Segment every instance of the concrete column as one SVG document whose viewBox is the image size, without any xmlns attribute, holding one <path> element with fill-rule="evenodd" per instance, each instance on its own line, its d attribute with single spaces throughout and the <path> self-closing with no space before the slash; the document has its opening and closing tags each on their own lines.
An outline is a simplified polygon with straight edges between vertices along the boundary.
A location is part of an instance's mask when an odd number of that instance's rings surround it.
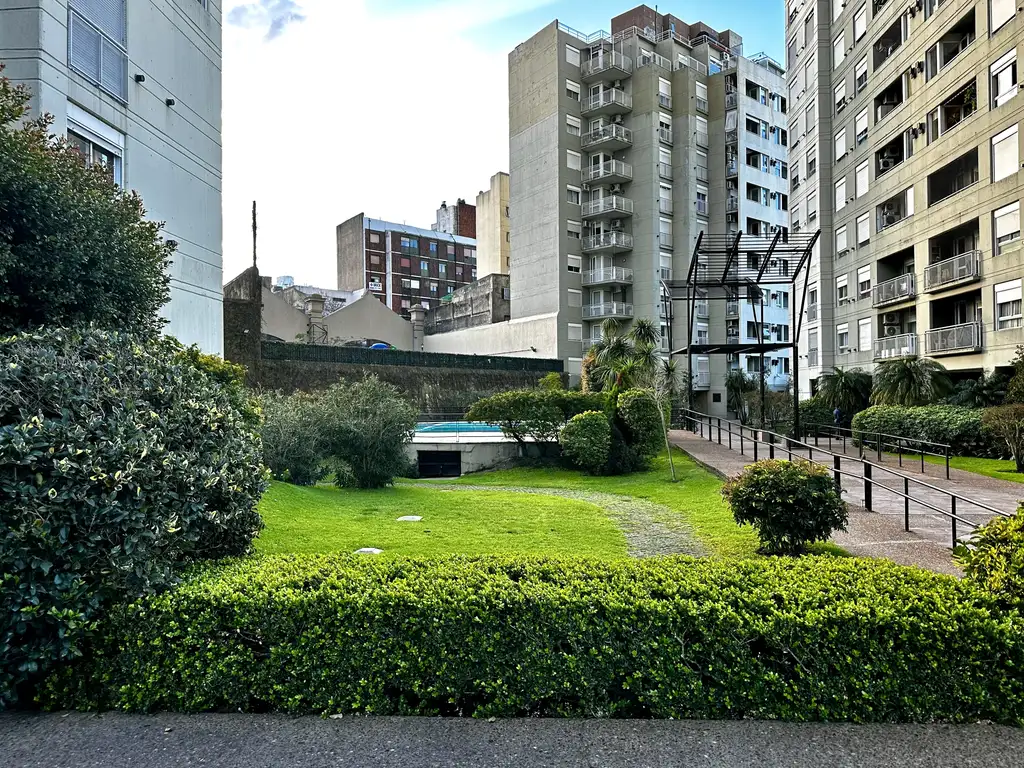
<svg viewBox="0 0 1024 768">
<path fill-rule="evenodd" d="M 420 305 L 415 305 L 410 308 L 410 317 L 412 328 L 412 350 L 418 352 L 423 350 L 424 344 L 424 334 L 426 310 Z"/>
<path fill-rule="evenodd" d="M 323 321 L 323 317 L 324 297 L 319 294 L 312 294 L 305 299 L 305 312 L 308 318 L 307 335 L 307 343 L 326 343 L 326 327 Z"/>
</svg>

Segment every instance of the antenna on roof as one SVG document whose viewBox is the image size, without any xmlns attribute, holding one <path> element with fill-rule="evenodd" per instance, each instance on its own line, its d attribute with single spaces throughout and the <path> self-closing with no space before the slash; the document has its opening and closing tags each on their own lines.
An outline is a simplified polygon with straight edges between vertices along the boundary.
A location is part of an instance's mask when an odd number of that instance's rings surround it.
<svg viewBox="0 0 1024 768">
<path fill-rule="evenodd" d="M 253 267 L 257 267 L 257 214 L 256 201 L 253 201 L 252 212 L 253 251 Z"/>
</svg>

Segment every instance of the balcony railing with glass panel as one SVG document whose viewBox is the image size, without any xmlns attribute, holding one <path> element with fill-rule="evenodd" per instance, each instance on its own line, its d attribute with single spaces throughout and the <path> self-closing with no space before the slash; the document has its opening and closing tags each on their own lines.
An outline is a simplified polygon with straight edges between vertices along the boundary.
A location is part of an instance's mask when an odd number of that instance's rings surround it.
<svg viewBox="0 0 1024 768">
<path fill-rule="evenodd" d="M 634 204 L 631 199 L 616 195 L 612 195 L 585 202 L 582 206 L 582 218 L 600 217 L 609 218 L 620 218 L 631 216 L 634 211 Z"/>
<path fill-rule="evenodd" d="M 873 287 L 872 305 L 877 307 L 900 302 L 914 297 L 916 293 L 914 274 L 905 274 L 892 279 L 881 282 Z"/>
<path fill-rule="evenodd" d="M 581 75 L 584 81 L 601 77 L 608 79 L 620 79 L 630 74 L 633 68 L 631 59 L 621 53 L 613 51 L 603 51 L 598 55 L 582 62 L 581 67 Z"/>
<path fill-rule="evenodd" d="M 981 251 L 973 250 L 946 260 L 932 264 L 925 268 L 924 276 L 925 292 L 932 292 L 975 280 L 980 277 Z"/>
<path fill-rule="evenodd" d="M 873 359 L 881 360 L 913 356 L 917 356 L 917 334 L 900 334 L 893 336 L 886 336 L 873 341 Z"/>
<path fill-rule="evenodd" d="M 982 327 L 980 323 L 965 323 L 929 330 L 925 336 L 925 353 L 929 355 L 961 353 L 982 351 Z"/>
<path fill-rule="evenodd" d="M 617 160 L 611 160 L 600 164 L 587 166 L 582 171 L 582 181 L 593 183 L 623 183 L 633 179 L 633 170 L 630 164 Z"/>
<path fill-rule="evenodd" d="M 584 271 L 581 277 L 581 282 L 583 286 L 591 286 L 608 284 L 619 285 L 625 285 L 632 284 L 633 280 L 633 270 L 628 268 L 620 267 L 606 267 L 602 268 Z"/>
<path fill-rule="evenodd" d="M 606 302 L 604 303 L 584 305 L 582 315 L 584 319 L 594 319 L 617 318 L 625 319 L 633 317 L 633 305 L 629 303 L 615 302 Z"/>
<path fill-rule="evenodd" d="M 581 114 L 618 114 L 632 110 L 632 99 L 630 95 L 621 89 L 611 88 L 583 99 Z"/>
<path fill-rule="evenodd" d="M 581 147 L 588 149 L 595 149 L 599 148 L 614 151 L 627 148 L 633 144 L 632 131 L 624 126 L 616 124 L 602 126 L 582 135 L 581 140 Z"/>
<path fill-rule="evenodd" d="M 624 251 L 632 249 L 633 245 L 633 239 L 631 235 L 625 232 L 613 231 L 587 236 L 582 239 L 581 246 L 584 252 L 607 250 L 614 252 Z"/>
<path fill-rule="evenodd" d="M 696 371 L 694 375 L 694 386 L 699 389 L 706 389 L 710 388 L 711 380 L 711 375 L 709 371 Z"/>
</svg>

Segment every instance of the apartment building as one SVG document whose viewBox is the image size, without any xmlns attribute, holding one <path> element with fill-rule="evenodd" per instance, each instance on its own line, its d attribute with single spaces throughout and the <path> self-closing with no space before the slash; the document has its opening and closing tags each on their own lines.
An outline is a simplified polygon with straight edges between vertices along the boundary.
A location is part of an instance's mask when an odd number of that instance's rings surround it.
<svg viewBox="0 0 1024 768">
<path fill-rule="evenodd" d="M 676 351 L 713 333 L 725 335 L 726 313 L 733 309 L 733 327 L 746 332 L 749 307 L 699 300 L 691 329 L 687 310 L 666 300 L 670 282 L 684 279 L 700 232 L 778 231 L 788 225 L 786 118 L 783 70 L 764 56 L 743 59 L 741 36 L 640 6 L 611 20 L 611 32 L 582 33 L 554 21 L 509 54 L 512 268 L 510 277 L 512 322 L 538 316 L 558 318 L 543 330 L 558 334 L 550 346 L 572 374 L 578 374 L 586 349 L 600 337 L 602 322 L 612 317 L 627 326 L 636 318 L 649 317 L 662 329 L 662 352 Z M 706 401 L 722 404 L 726 366 L 746 366 L 748 361 L 721 357 L 694 360 L 694 381 Z M 748 116 L 758 121 L 756 134 L 743 129 Z M 762 336 L 764 328 L 749 329 Z"/>
<path fill-rule="evenodd" d="M 418 305 L 426 309 L 437 308 L 442 298 L 477 279 L 476 243 L 474 239 L 367 217 L 361 213 L 338 225 L 336 232 L 338 289 L 342 291 L 368 290 L 398 314 L 408 319 L 412 307 Z"/>
<path fill-rule="evenodd" d="M 787 62 L 790 94 L 791 216 L 793 229 L 815 227 L 822 231 L 808 274 L 808 306 L 799 350 L 810 369 L 804 396 L 814 393 L 814 379 L 834 366 L 871 368 L 878 361 L 917 355 L 935 358 L 960 378 L 1007 365 L 1024 337 L 1021 306 L 1024 253 L 1020 247 L 1021 163 L 1021 122 L 1024 111 L 1017 66 L 1024 39 L 1024 22 L 1015 0 L 846 0 L 790 1 L 787 8 Z"/>
<path fill-rule="evenodd" d="M 458 235 L 473 239 L 477 237 L 476 225 L 477 219 L 477 211 L 475 206 L 460 198 L 455 205 L 449 206 L 444 200 L 436 212 L 436 222 L 430 228 L 437 232 Z"/>
<path fill-rule="evenodd" d="M 478 193 L 476 200 L 477 222 L 477 245 L 478 273 L 483 277 L 492 274 L 509 274 L 511 246 L 510 233 L 509 173 L 499 172 L 491 177 L 489 188 Z"/>
<path fill-rule="evenodd" d="M 133 0 L 89 0 L 25 0 L 0 6 L 0 60 L 6 64 L 5 76 L 32 89 L 32 114 L 49 113 L 54 116 L 53 133 L 67 137 L 89 162 L 105 167 L 117 184 L 140 192 L 150 219 L 166 222 L 161 234 L 178 245 L 170 270 L 170 303 L 164 307 L 167 333 L 214 354 L 222 352 L 221 80 L 221 3 L 202 0 Z"/>
</svg>

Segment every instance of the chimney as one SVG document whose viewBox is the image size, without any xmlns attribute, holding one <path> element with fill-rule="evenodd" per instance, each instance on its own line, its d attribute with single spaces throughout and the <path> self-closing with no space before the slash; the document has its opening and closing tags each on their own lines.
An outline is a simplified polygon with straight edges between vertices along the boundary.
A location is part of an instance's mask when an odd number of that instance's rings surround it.
<svg viewBox="0 0 1024 768">
<path fill-rule="evenodd" d="M 410 308 L 410 317 L 412 328 L 412 350 L 416 352 L 423 351 L 424 341 L 424 334 L 426 309 L 420 305 L 415 305 Z"/>
<path fill-rule="evenodd" d="M 305 298 L 305 312 L 308 318 L 307 335 L 307 341 L 310 343 L 322 342 L 326 340 L 326 329 L 323 323 L 323 317 L 324 299 L 322 295 L 318 294 L 313 294 Z"/>
</svg>

